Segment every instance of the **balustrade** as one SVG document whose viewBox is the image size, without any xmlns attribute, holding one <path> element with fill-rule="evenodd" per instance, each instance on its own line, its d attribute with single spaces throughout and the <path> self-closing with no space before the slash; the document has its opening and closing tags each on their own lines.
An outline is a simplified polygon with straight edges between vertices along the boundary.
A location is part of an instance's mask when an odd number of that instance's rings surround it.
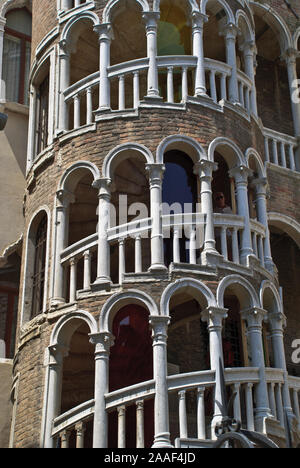
<svg viewBox="0 0 300 468">
<path fill-rule="evenodd" d="M 146 273 L 149 267 L 150 257 L 151 248 L 150 244 L 152 223 L 151 217 L 107 229 L 107 238 L 111 253 L 117 249 L 118 257 L 111 255 L 111 270 L 118 271 L 112 279 L 113 284 L 123 284 L 124 274 L 139 274 Z M 202 260 L 200 254 L 203 247 L 206 219 L 206 215 L 201 213 L 180 213 L 182 214 L 162 215 L 162 222 L 163 238 L 170 243 L 168 250 L 170 254 L 169 263 L 179 264 L 200 265 Z M 96 252 L 98 248 L 98 234 L 96 233 L 63 250 L 61 254 L 61 263 L 68 278 L 68 302 L 75 302 L 77 291 L 90 291 L 93 280 L 91 264 L 96 261 Z M 224 259 L 237 265 L 241 265 L 241 238 L 244 227 L 244 217 L 230 214 L 214 214 L 214 226 L 217 249 Z M 251 220 L 250 225 L 253 251 L 261 266 L 264 267 L 264 243 L 266 232 L 265 227 L 256 220 Z"/>
<path fill-rule="evenodd" d="M 295 151 L 297 147 L 297 139 L 293 137 L 280 133 L 270 129 L 264 128 L 265 146 L 265 158 L 266 162 L 269 162 L 281 167 L 290 169 L 294 171 L 296 170 L 296 158 Z"/>
<path fill-rule="evenodd" d="M 147 74 L 149 66 L 149 58 L 145 58 L 110 66 L 107 71 L 107 79 L 110 84 L 106 91 L 111 94 L 106 98 L 111 104 L 111 109 L 120 112 L 132 109 L 137 109 L 147 90 Z M 162 103 L 169 104 L 179 104 L 186 101 L 187 97 L 195 94 L 194 84 L 197 65 L 197 58 L 192 56 L 159 56 L 156 60 L 159 80 L 159 90 Z M 72 129 L 76 129 L 82 126 L 91 124 L 94 120 L 93 111 L 98 110 L 93 107 L 93 102 L 99 101 L 94 97 L 99 91 L 99 71 L 67 88 L 64 92 L 64 98 L 73 116 Z M 228 81 L 231 74 L 231 67 L 225 63 L 210 59 L 204 59 L 204 73 L 206 81 L 207 94 L 215 104 L 228 100 Z M 252 88 L 251 80 L 243 73 L 239 71 L 238 76 L 239 100 L 241 105 L 249 114 L 252 110 L 250 105 Z"/>
<path fill-rule="evenodd" d="M 196 438 L 203 440 L 211 438 L 210 426 L 212 418 L 210 401 L 213 396 L 215 381 L 215 371 L 208 370 L 183 374 L 169 375 L 167 379 L 168 394 L 173 403 L 170 407 L 170 415 L 173 421 L 178 420 L 177 438 Z M 118 441 L 118 448 L 126 448 L 126 412 L 134 407 L 136 431 L 136 448 L 143 448 L 145 444 L 145 404 L 155 398 L 155 384 L 154 379 L 122 389 L 107 394 L 105 398 L 106 411 L 117 415 L 116 437 Z M 239 368 L 225 369 L 225 382 L 229 397 L 234 391 L 236 395 L 234 401 L 233 416 L 242 422 L 242 428 L 255 431 L 255 389 L 260 380 L 259 368 Z M 85 428 L 92 419 L 94 411 L 94 400 L 90 400 L 55 418 L 53 425 L 52 437 L 59 441 L 58 446 L 65 448 L 72 446 L 83 449 Z M 284 428 L 284 412 L 282 394 L 282 388 L 284 380 L 283 371 L 279 369 L 266 368 L 266 378 L 270 407 L 272 415 Z M 300 378 L 295 377 L 289 377 L 289 385 L 292 395 L 293 409 L 298 425 L 300 425 L 299 404 Z"/>
<path fill-rule="evenodd" d="M 76 8 L 84 4 L 89 3 L 92 1 L 90 0 L 61 0 L 61 9 L 62 11 L 66 11 L 72 9 L 72 8 Z"/>
</svg>

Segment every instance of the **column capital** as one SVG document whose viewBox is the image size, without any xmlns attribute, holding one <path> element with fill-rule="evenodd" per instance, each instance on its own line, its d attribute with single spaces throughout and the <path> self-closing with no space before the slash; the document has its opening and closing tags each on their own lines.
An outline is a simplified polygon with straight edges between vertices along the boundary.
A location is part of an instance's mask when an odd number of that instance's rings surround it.
<svg viewBox="0 0 300 468">
<path fill-rule="evenodd" d="M 149 318 L 149 323 L 151 327 L 153 335 L 153 338 L 154 342 L 159 342 L 157 341 L 166 342 L 167 338 L 167 332 L 168 326 L 171 320 L 169 316 L 161 315 L 150 315 Z"/>
<path fill-rule="evenodd" d="M 261 177 L 259 178 L 251 179 L 251 186 L 254 188 L 256 188 L 256 191 L 262 194 L 267 194 L 268 181 L 266 177 Z"/>
<path fill-rule="evenodd" d="M 163 179 L 163 177 L 165 170 L 165 166 L 164 164 L 156 163 L 146 164 L 146 170 L 148 171 L 149 175 L 150 184 L 154 184 L 158 182 L 161 183 Z"/>
<path fill-rule="evenodd" d="M 237 26 L 233 23 L 226 23 L 228 24 L 224 25 L 220 32 L 220 35 L 224 35 L 226 40 L 235 40 L 238 34 L 239 34 L 239 30 Z"/>
<path fill-rule="evenodd" d="M 268 315 L 267 311 L 258 307 L 253 307 L 248 309 L 244 309 L 241 313 L 242 318 L 247 321 L 249 329 L 250 328 L 256 329 L 261 329 L 263 320 L 264 321 L 266 321 Z"/>
<path fill-rule="evenodd" d="M 218 165 L 216 162 L 204 159 L 199 160 L 201 161 L 195 163 L 194 166 L 194 174 L 198 175 L 200 178 L 203 177 L 212 177 L 212 173 L 218 169 Z"/>
<path fill-rule="evenodd" d="M 246 166 L 242 165 L 239 165 L 229 170 L 229 176 L 234 178 L 237 184 L 242 183 L 246 183 L 248 182 L 248 178 L 253 174 L 253 171 Z"/>
<path fill-rule="evenodd" d="M 59 56 L 62 57 L 64 56 L 69 57 L 72 51 L 72 42 L 68 40 L 64 39 L 61 39 L 59 43 Z"/>
<path fill-rule="evenodd" d="M 48 346 L 49 354 L 49 365 L 52 366 L 58 366 L 62 365 L 63 359 L 63 358 L 68 356 L 69 351 L 69 347 L 59 344 L 54 344 L 56 345 L 52 345 Z"/>
<path fill-rule="evenodd" d="M 210 306 L 201 312 L 201 319 L 204 323 L 205 320 L 208 324 L 208 329 L 217 328 L 222 328 L 223 320 L 227 318 L 228 316 L 228 309 L 211 306 Z"/>
<path fill-rule="evenodd" d="M 194 29 L 203 28 L 204 23 L 208 22 L 209 16 L 198 11 L 193 11 L 192 14 L 192 28 Z"/>
<path fill-rule="evenodd" d="M 2 17 L 0 17 L 0 33 L 4 33 L 6 22 L 6 18 Z"/>
<path fill-rule="evenodd" d="M 95 354 L 108 354 L 111 346 L 113 346 L 114 342 L 114 338 L 111 332 L 100 332 L 99 333 L 95 333 L 89 334 L 90 340 L 89 338 L 90 343 L 96 346 Z"/>
<path fill-rule="evenodd" d="M 293 48 L 289 48 L 285 50 L 281 56 L 281 59 L 286 61 L 288 63 L 296 63 L 296 60 L 299 56 L 299 51 Z"/>
<path fill-rule="evenodd" d="M 56 192 L 56 195 L 58 203 L 57 207 L 60 208 L 66 208 L 68 207 L 70 203 L 74 203 L 75 202 L 75 198 L 74 194 L 65 189 L 61 189 Z"/>
<path fill-rule="evenodd" d="M 254 56 L 257 50 L 255 41 L 253 40 L 247 40 L 249 41 L 244 41 L 239 48 L 239 50 L 243 52 L 245 55 L 249 55 Z"/>
<path fill-rule="evenodd" d="M 149 11 L 143 13 L 142 17 L 145 23 L 146 27 L 146 29 L 152 29 L 152 28 L 156 30 L 158 22 L 160 18 L 160 12 L 157 12 Z"/>
<path fill-rule="evenodd" d="M 268 322 L 270 323 L 271 327 L 271 332 L 279 331 L 282 332 L 284 328 L 286 328 L 287 323 L 287 319 L 284 313 L 280 312 L 276 312 L 274 313 L 268 314 Z"/>
<path fill-rule="evenodd" d="M 103 24 L 95 25 L 93 29 L 96 34 L 98 34 L 99 40 L 100 41 L 111 41 L 114 37 L 113 33 L 113 29 L 111 23 L 101 23 Z"/>
<path fill-rule="evenodd" d="M 92 183 L 92 187 L 99 190 L 99 197 L 105 195 L 109 195 L 109 197 L 111 193 L 110 188 L 112 182 L 110 178 L 98 178 Z"/>
</svg>

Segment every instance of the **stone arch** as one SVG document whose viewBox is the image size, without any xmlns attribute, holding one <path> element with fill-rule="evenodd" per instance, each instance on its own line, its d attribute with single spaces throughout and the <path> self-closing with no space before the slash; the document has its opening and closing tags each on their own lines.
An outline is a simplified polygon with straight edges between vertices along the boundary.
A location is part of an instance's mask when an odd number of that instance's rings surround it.
<svg viewBox="0 0 300 468">
<path fill-rule="evenodd" d="M 112 12 L 116 6 L 116 5 L 121 4 L 122 4 L 122 0 L 110 0 L 106 6 L 103 12 L 103 18 L 102 16 L 103 23 L 110 23 L 111 21 Z M 149 3 L 145 0 L 135 0 L 138 5 L 140 5 L 141 8 L 143 12 L 146 12 L 150 11 Z"/>
<path fill-rule="evenodd" d="M 241 20 L 241 24 L 240 29 L 241 30 L 243 37 L 244 41 L 255 41 L 255 33 L 248 17 L 244 11 L 239 9 L 236 13 L 236 24 L 238 28 Z"/>
<path fill-rule="evenodd" d="M 248 148 L 245 153 L 245 157 L 247 164 L 248 168 L 249 167 L 250 159 L 253 158 L 256 166 L 257 172 L 259 177 L 265 178 L 267 176 L 265 167 L 261 158 L 261 157 L 257 151 L 253 148 Z"/>
<path fill-rule="evenodd" d="M 279 293 L 277 289 L 274 284 L 274 283 L 268 280 L 264 280 L 261 284 L 260 291 L 259 290 L 260 297 L 261 307 L 269 312 L 276 313 L 283 313 L 283 308 L 281 298 Z M 267 290 L 270 293 L 266 299 L 267 303 L 264 301 L 266 294 Z"/>
<path fill-rule="evenodd" d="M 127 290 L 129 291 L 114 294 L 112 297 L 107 300 L 102 309 L 99 318 L 99 330 L 102 332 L 111 332 L 112 328 L 113 319 L 117 312 L 123 307 L 130 304 L 134 304 L 139 305 L 147 309 L 150 315 L 154 315 L 155 316 L 159 315 L 157 306 L 154 301 L 150 296 L 145 293 L 141 292 L 137 290 Z"/>
<path fill-rule="evenodd" d="M 91 21 L 94 27 L 100 24 L 100 22 L 99 18 L 95 13 L 88 11 L 87 11 L 79 14 L 78 14 L 70 19 L 65 25 L 62 31 L 61 36 L 61 40 L 62 44 L 70 44 L 70 42 L 73 46 L 75 41 L 76 44 L 76 40 L 77 36 L 75 33 L 75 37 L 74 37 L 71 42 L 71 36 L 74 27 L 79 26 L 83 21 L 87 20 Z M 80 33 L 80 26 L 77 34 L 79 35 Z"/>
<path fill-rule="evenodd" d="M 217 297 L 217 301 L 218 307 L 224 308 L 224 295 L 227 288 L 231 286 L 233 291 L 238 298 L 241 306 L 241 310 L 246 309 L 252 307 L 261 307 L 259 297 L 255 289 L 250 282 L 239 275 L 229 275 L 222 279 L 218 286 L 216 297 Z"/>
<path fill-rule="evenodd" d="M 49 258 L 51 223 L 51 212 L 48 206 L 44 205 L 39 208 L 32 216 L 27 229 L 25 249 L 25 263 L 24 270 L 23 287 L 21 307 L 21 324 L 29 320 L 31 311 L 26 307 L 26 303 L 31 304 L 32 283 L 31 279 L 33 274 L 35 250 L 34 241 L 39 224 L 45 214 L 47 218 L 47 235 L 46 244 L 45 267 L 45 271 L 48 272 Z M 48 276 L 46 273 L 45 277 L 43 303 L 43 311 L 45 310 L 48 296 Z"/>
<path fill-rule="evenodd" d="M 29 1 L 27 0 L 8 0 L 2 4 L 0 11 L 0 17 L 5 17 L 5 16 L 9 11 L 13 9 L 27 7 L 31 12 L 31 6 Z"/>
<path fill-rule="evenodd" d="M 164 291 L 161 298 L 160 305 L 161 315 L 168 315 L 169 311 L 169 307 L 170 301 L 173 295 L 180 290 L 184 290 L 184 292 L 192 292 L 194 297 L 198 300 L 201 307 L 206 308 L 210 306 L 216 306 L 216 301 L 214 296 L 212 292 L 205 284 L 198 280 L 188 278 L 190 279 L 181 279 L 176 281 L 168 286 Z"/>
<path fill-rule="evenodd" d="M 300 27 L 298 27 L 295 32 L 293 36 L 293 46 L 295 50 L 298 50 L 298 43 L 300 36 Z"/>
<path fill-rule="evenodd" d="M 287 50 L 292 47 L 293 43 L 292 36 L 290 31 L 285 21 L 276 12 L 271 6 L 267 5 L 263 5 L 256 2 L 251 2 L 253 12 L 259 16 L 263 16 L 264 21 L 268 23 L 271 28 L 276 30 L 279 34 L 279 41 L 281 49 L 281 53 L 283 53 Z"/>
<path fill-rule="evenodd" d="M 73 312 L 70 312 L 66 315 L 60 318 L 53 328 L 50 340 L 50 346 L 55 346 L 60 345 L 68 347 L 70 341 L 73 334 L 76 330 L 83 322 L 87 324 L 90 330 L 90 334 L 95 334 L 98 330 L 97 323 L 94 317 L 90 313 L 83 310 L 77 310 Z"/>
<path fill-rule="evenodd" d="M 157 149 L 156 156 L 156 162 L 159 164 L 163 164 L 164 155 L 166 151 L 174 149 L 183 151 L 190 156 L 194 163 L 198 162 L 202 159 L 207 159 L 207 155 L 205 151 L 201 145 L 194 139 L 190 137 L 183 135 L 172 135 L 165 138 L 159 145 Z"/>
<path fill-rule="evenodd" d="M 72 193 L 75 186 L 80 179 L 82 175 L 82 171 L 88 170 L 92 175 L 94 182 L 100 178 L 100 172 L 96 165 L 90 162 L 86 161 L 78 161 L 70 166 L 64 173 L 59 182 L 58 191 L 63 190 L 67 190 Z"/>
<path fill-rule="evenodd" d="M 192 12 L 197 11 L 199 11 L 199 8 L 197 3 L 196 0 L 188 0 L 188 3 L 190 7 Z M 154 0 L 153 5 L 153 11 L 158 12 L 160 11 L 160 6 L 161 0 Z"/>
<path fill-rule="evenodd" d="M 230 23 L 235 24 L 235 18 L 233 13 L 230 7 L 226 1 L 224 0 L 201 0 L 200 3 L 200 10 L 202 14 L 206 15 L 208 13 L 206 13 L 208 6 L 212 5 L 213 4 L 218 4 L 223 7 L 227 17 L 227 23 Z"/>
<path fill-rule="evenodd" d="M 225 157 L 227 163 L 230 169 L 236 166 L 246 166 L 245 158 L 242 152 L 238 146 L 231 140 L 225 137 L 218 137 L 212 141 L 209 146 L 208 151 L 208 160 L 214 161 L 214 154 L 216 150 L 219 150 L 223 157 Z"/>
<path fill-rule="evenodd" d="M 153 156 L 149 149 L 142 145 L 137 143 L 127 143 L 118 146 L 113 149 L 105 158 L 102 169 L 102 176 L 105 178 L 111 179 L 115 168 L 117 163 L 119 163 L 126 159 L 133 153 L 137 153 L 145 159 L 145 164 L 153 164 L 154 160 Z"/>
<path fill-rule="evenodd" d="M 298 246 L 300 249 L 300 224 L 293 218 L 289 216 L 280 213 L 274 212 L 269 212 L 268 215 L 269 225 L 279 228 L 290 236 Z"/>
</svg>

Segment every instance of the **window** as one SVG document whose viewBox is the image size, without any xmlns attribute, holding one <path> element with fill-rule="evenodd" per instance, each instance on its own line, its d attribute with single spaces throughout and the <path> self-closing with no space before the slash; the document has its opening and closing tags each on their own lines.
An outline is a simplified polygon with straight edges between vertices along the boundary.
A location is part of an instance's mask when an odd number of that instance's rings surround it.
<svg viewBox="0 0 300 468">
<path fill-rule="evenodd" d="M 38 154 L 46 148 L 48 143 L 48 121 L 49 99 L 49 75 L 43 80 L 43 81 L 38 88 L 37 93 L 37 118 L 36 141 L 36 154 Z"/>
<path fill-rule="evenodd" d="M 45 282 L 46 249 L 47 237 L 47 218 L 48 217 L 44 216 L 41 221 L 38 227 L 35 240 L 35 252 L 34 267 L 32 279 L 32 301 L 31 318 L 33 318 L 41 313 L 43 309 L 44 288 Z"/>
<path fill-rule="evenodd" d="M 28 91 L 31 49 L 31 15 L 25 8 L 11 11 L 7 14 L 3 48 L 3 79 L 5 83 L 6 91 L 6 100 L 23 104 L 28 105 Z"/>
</svg>

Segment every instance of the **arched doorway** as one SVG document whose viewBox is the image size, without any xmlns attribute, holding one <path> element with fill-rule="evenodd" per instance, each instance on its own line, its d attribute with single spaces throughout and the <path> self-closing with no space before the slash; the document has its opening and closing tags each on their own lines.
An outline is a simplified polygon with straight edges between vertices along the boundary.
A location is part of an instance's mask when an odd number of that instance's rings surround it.
<svg viewBox="0 0 300 468">
<path fill-rule="evenodd" d="M 163 214 L 173 214 L 195 213 L 197 202 L 197 179 L 193 171 L 194 165 L 193 161 L 185 152 L 177 150 L 170 150 L 164 154 L 164 162 L 166 169 L 164 176 L 162 191 Z M 180 262 L 187 263 L 189 260 L 189 249 L 186 234 L 182 229 L 179 229 L 180 247 Z M 172 237 L 175 231 L 170 231 L 170 238 L 164 238 L 164 244 L 165 264 L 168 266 L 173 259 L 173 241 Z"/>
<path fill-rule="evenodd" d="M 115 339 L 110 351 L 109 372 L 109 391 L 113 392 L 119 389 L 125 388 L 149 380 L 153 379 L 153 358 L 151 333 L 149 329 L 149 314 L 147 310 L 138 305 L 130 304 L 119 310 L 113 320 L 112 331 Z M 144 403 L 144 429 L 145 447 L 151 447 L 154 436 L 154 417 L 153 400 L 146 400 Z M 126 406 L 126 448 L 136 448 L 136 410 L 135 405 Z M 118 446 L 117 439 L 118 415 L 116 411 L 109 414 L 109 447 L 113 448 Z"/>
</svg>

